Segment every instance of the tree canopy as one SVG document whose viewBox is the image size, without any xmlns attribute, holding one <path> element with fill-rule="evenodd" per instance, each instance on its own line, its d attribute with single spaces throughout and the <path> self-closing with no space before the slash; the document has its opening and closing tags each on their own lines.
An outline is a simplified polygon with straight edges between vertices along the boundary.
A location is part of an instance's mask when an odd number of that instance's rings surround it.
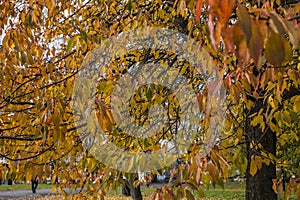
<svg viewBox="0 0 300 200">
<path fill-rule="evenodd" d="M 174 170 L 177 174 L 175 184 L 164 187 L 152 195 L 153 199 L 160 197 L 167 199 L 186 197 L 194 200 L 194 194 L 205 195 L 199 186 L 201 181 L 206 187 L 217 184 L 223 187 L 223 180 L 233 175 L 236 168 L 247 177 L 247 199 L 273 199 L 280 191 L 276 185 L 276 165 L 299 178 L 300 149 L 299 144 L 300 131 L 299 40 L 300 36 L 299 25 L 300 4 L 296 1 L 264 0 L 260 1 L 232 0 L 203 0 L 105 1 L 26 0 L 22 1 L 0 1 L 0 143 L 0 157 L 7 161 L 9 168 L 1 167 L 0 176 L 6 174 L 11 179 L 28 181 L 37 174 L 44 178 L 51 176 L 53 184 L 59 177 L 61 187 L 84 187 L 89 185 L 86 194 L 83 189 L 81 195 L 93 195 L 103 198 L 108 190 L 124 183 L 123 176 L 134 181 L 135 186 L 140 185 L 139 181 L 135 181 L 135 175 L 117 170 L 100 161 L 85 145 L 93 137 L 90 133 L 100 128 L 110 141 L 129 152 L 152 152 L 162 148 L 167 152 L 168 146 L 161 146 L 160 141 L 165 140 L 171 141 L 178 130 L 177 124 L 183 122 L 180 101 L 170 89 L 158 84 L 146 85 L 138 88 L 128 102 L 130 116 L 123 126 L 124 130 L 130 121 L 138 125 L 150 124 L 151 106 L 160 106 L 169 111 L 165 116 L 169 116 L 168 123 L 161 131 L 150 138 L 138 138 L 120 131 L 116 125 L 117 119 L 113 112 L 111 96 L 119 80 L 140 64 L 146 65 L 152 63 L 175 68 L 175 72 L 186 78 L 195 95 L 196 106 L 199 110 L 194 138 L 186 137 L 193 142 L 180 158 L 185 162 Z M 215 120 L 209 106 L 214 103 L 211 97 L 208 79 L 200 66 L 193 66 L 188 60 L 176 55 L 176 48 L 169 50 L 163 49 L 163 40 L 153 41 L 157 48 L 145 47 L 121 54 L 112 61 L 108 67 L 102 67 L 100 73 L 102 79 L 97 80 L 95 97 L 87 111 L 94 112 L 97 120 L 84 122 L 79 114 L 74 111 L 74 100 L 81 94 L 74 94 L 76 79 L 81 73 L 86 60 L 97 53 L 95 49 L 104 45 L 104 41 L 120 37 L 130 30 L 145 30 L 149 27 L 164 28 L 183 35 L 197 44 L 181 48 L 194 53 L 203 48 L 213 61 L 205 64 L 214 66 L 225 90 L 226 101 L 224 117 L 222 122 L 223 128 L 215 138 L 211 137 L 209 125 Z M 207 141 L 203 137 L 214 139 L 214 145 L 208 152 L 200 153 Z M 290 196 L 293 186 L 300 197 L 300 187 L 295 184 L 293 178 L 285 195 Z M 89 177 L 92 172 L 101 178 L 93 183 Z M 170 163 L 163 168 L 151 171 L 152 176 L 169 167 Z M 89 87 L 82 81 L 82 88 L 88 93 Z M 170 46 L 182 40 L 178 38 L 170 42 Z M 152 76 L 154 72 L 145 75 L 146 79 Z M 186 103 L 188 110 L 192 110 L 191 105 Z M 110 46 L 106 46 L 107 52 L 111 52 Z M 171 71 L 161 69 L 163 74 Z"/>
</svg>

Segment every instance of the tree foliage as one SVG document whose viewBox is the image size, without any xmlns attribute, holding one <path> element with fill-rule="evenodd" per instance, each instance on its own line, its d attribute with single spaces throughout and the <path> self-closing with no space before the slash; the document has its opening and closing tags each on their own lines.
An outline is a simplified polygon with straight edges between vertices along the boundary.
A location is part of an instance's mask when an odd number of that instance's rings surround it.
<svg viewBox="0 0 300 200">
<path fill-rule="evenodd" d="M 177 174 L 175 184 L 163 188 L 152 195 L 153 199 L 160 197 L 167 199 L 185 197 L 194 200 L 194 194 L 205 195 L 199 186 L 201 180 L 206 187 L 210 187 L 210 182 L 223 186 L 223 179 L 227 179 L 237 168 L 242 173 L 250 172 L 253 177 L 265 166 L 273 165 L 289 166 L 289 170 L 299 177 L 299 126 L 300 121 L 299 50 L 299 20 L 300 4 L 293 1 L 279 1 L 189 0 L 167 1 L 163 0 L 147 1 L 100 1 L 31 0 L 27 1 L 0 1 L 0 68 L 0 157 L 5 158 L 10 168 L 1 167 L 0 174 L 18 180 L 30 180 L 37 174 L 44 178 L 51 176 L 53 184 L 59 176 L 61 187 L 83 187 L 89 184 L 87 193 L 103 197 L 109 189 L 124 183 L 123 176 L 131 180 L 135 180 L 132 174 L 123 173 L 110 168 L 97 161 L 82 145 L 82 140 L 76 130 L 90 125 L 76 123 L 72 110 L 73 88 L 75 77 L 79 72 L 85 57 L 104 40 L 125 31 L 146 27 L 160 27 L 175 30 L 196 40 L 213 58 L 225 85 L 227 93 L 226 114 L 224 129 L 218 139 L 218 144 L 206 155 L 200 155 L 201 135 L 208 134 L 205 128 L 206 118 L 202 121 L 203 129 L 199 136 L 199 141 L 190 147 L 189 154 L 182 158 L 186 163 L 173 170 Z M 147 58 L 147 62 L 169 62 L 177 55 L 155 49 L 151 52 L 144 49 L 125 56 L 114 62 L 116 69 L 109 80 L 99 82 L 98 95 L 107 102 L 97 101 L 93 108 L 96 110 L 100 126 L 110 131 L 114 122 L 109 119 L 109 108 L 105 106 L 110 101 L 111 85 L 122 73 L 120 62 L 130 66 Z M 162 91 L 161 99 L 141 93 L 131 102 L 136 123 L 147 123 L 148 117 L 141 111 L 146 111 L 149 103 L 160 104 L 170 99 L 173 114 L 176 118 L 176 100 L 172 100 L 171 94 L 159 87 L 154 86 L 150 89 Z M 131 151 L 153 151 L 158 146 L 155 139 L 141 142 L 118 133 L 114 140 L 120 147 L 129 146 Z M 189 64 L 179 61 L 173 64 L 184 75 L 190 78 L 190 84 L 195 86 L 203 83 L 203 77 L 193 78 L 193 71 L 189 69 Z M 276 154 L 269 151 L 264 145 L 262 139 L 265 135 L 274 133 L 278 142 Z M 195 90 L 198 95 L 199 106 L 205 105 L 208 93 Z M 93 184 L 89 176 L 93 172 L 98 178 Z M 145 98 L 139 109 L 135 103 L 140 98 Z M 170 131 L 163 136 L 172 140 Z M 260 132 L 255 134 L 250 129 Z"/>
</svg>

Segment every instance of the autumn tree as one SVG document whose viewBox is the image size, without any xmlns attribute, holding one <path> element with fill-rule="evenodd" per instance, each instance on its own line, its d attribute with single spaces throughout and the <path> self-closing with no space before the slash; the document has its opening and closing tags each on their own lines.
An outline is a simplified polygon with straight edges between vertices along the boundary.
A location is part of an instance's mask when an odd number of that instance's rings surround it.
<svg viewBox="0 0 300 200">
<path fill-rule="evenodd" d="M 87 193 L 103 197 L 110 188 L 124 183 L 123 176 L 131 180 L 131 189 L 138 193 L 134 188 L 140 184 L 132 174 L 115 170 L 98 161 L 82 144 L 85 136 L 77 131 L 93 125 L 78 122 L 73 110 L 73 89 L 75 78 L 83 65 L 84 58 L 107 39 L 126 31 L 149 27 L 167 28 L 185 35 L 197 42 L 210 54 L 223 78 L 227 93 L 227 109 L 224 129 L 218 137 L 219 143 L 206 155 L 199 155 L 202 143 L 201 136 L 207 134 L 207 129 L 199 130 L 195 144 L 189 148 L 189 154 L 181 158 L 189 164 L 182 164 L 175 170 L 183 176 L 177 176 L 176 184 L 163 188 L 152 195 L 153 198 L 160 196 L 168 199 L 185 197 L 193 199 L 193 191 L 202 197 L 203 192 L 199 186 L 201 180 L 207 188 L 212 183 L 222 185 L 229 172 L 227 160 L 235 160 L 232 164 L 247 176 L 246 199 L 277 199 L 272 180 L 276 178 L 276 155 L 283 161 L 288 158 L 281 155 L 288 150 L 284 145 L 298 141 L 299 133 L 299 67 L 299 4 L 295 1 L 236 1 L 232 0 L 220 1 L 203 0 L 155 1 L 97 1 L 31 0 L 29 1 L 0 1 L 0 31 L 1 39 L 0 56 L 1 76 L 0 89 L 0 156 L 8 160 L 10 168 L 9 177 L 20 180 L 29 180 L 36 174 L 45 177 L 52 176 L 52 183 L 59 177 L 62 187 L 84 187 L 89 185 Z M 203 82 L 203 77 L 193 78 L 194 70 L 198 68 L 180 60 L 172 61 L 177 55 L 157 49 L 150 51 L 143 49 L 116 59 L 112 65 L 116 67 L 110 79 L 98 83 L 98 97 L 92 107 L 97 113 L 100 126 L 110 130 L 114 125 L 109 117 L 110 109 L 107 105 L 113 82 L 123 75 L 119 63 L 132 67 L 142 61 L 151 63 L 160 61 L 176 67 L 182 75 L 187 76 L 197 95 L 200 107 L 206 103 L 208 93 L 203 90 L 197 90 Z M 128 146 L 130 151 L 153 150 L 160 146 L 153 140 L 143 141 L 144 146 L 118 131 L 113 139 L 121 148 Z M 148 121 L 147 115 L 133 112 L 138 122 Z M 97 172 L 104 175 L 94 183 L 89 179 L 89 175 Z M 171 128 L 160 134 L 172 138 L 170 133 L 174 126 L 170 123 Z M 166 89 L 162 95 L 167 100 L 171 99 L 171 94 Z M 170 101 L 176 112 L 176 101 Z M 102 101 L 103 96 L 108 98 L 107 102 Z M 150 103 L 162 103 L 160 99 Z M 142 199 L 140 195 L 133 199 Z M 71 180 L 78 184 L 72 185 Z M 281 147 L 276 150 L 276 144 Z M 132 99 L 131 104 L 136 104 Z"/>
<path fill-rule="evenodd" d="M 286 6 L 286 4 L 281 5 L 276 2 L 269 1 L 261 2 L 245 2 L 242 4 L 227 1 L 221 2 L 207 2 L 211 7 L 208 11 L 208 26 L 211 38 L 210 39 L 213 51 L 220 57 L 225 52 L 227 56 L 223 56 L 222 68 L 227 72 L 225 79 L 230 94 L 231 104 L 236 104 L 242 112 L 244 125 L 233 129 L 238 131 L 237 138 L 233 141 L 237 144 L 243 139 L 246 143 L 246 155 L 247 159 L 246 182 L 246 199 L 276 199 L 276 195 L 272 188 L 272 179 L 276 179 L 276 138 L 281 138 L 282 134 L 287 136 L 291 132 L 294 138 L 295 135 L 292 130 L 298 126 L 298 111 L 293 105 L 289 105 L 290 100 L 296 98 L 299 94 L 299 83 L 298 72 L 299 68 L 298 59 L 298 34 L 294 28 L 298 26 L 297 22 L 294 17 L 297 12 L 294 7 Z M 238 123 L 241 119 L 238 112 L 234 114 L 234 108 L 230 117 L 231 127 Z M 288 106 L 291 109 L 283 109 L 284 105 Z M 198 13 L 202 12 L 198 9 Z"/>
</svg>

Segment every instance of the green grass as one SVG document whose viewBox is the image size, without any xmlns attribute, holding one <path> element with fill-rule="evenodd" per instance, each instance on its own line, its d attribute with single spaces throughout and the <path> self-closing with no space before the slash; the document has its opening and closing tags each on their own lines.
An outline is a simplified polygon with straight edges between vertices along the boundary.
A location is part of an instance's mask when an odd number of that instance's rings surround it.
<svg viewBox="0 0 300 200">
<path fill-rule="evenodd" d="M 240 200 L 245 199 L 245 183 L 227 183 L 226 185 L 225 183 L 225 188 L 223 189 L 218 186 L 216 186 L 216 188 L 212 187 L 208 188 L 210 189 L 202 188 L 204 192 L 205 197 L 201 199 L 208 200 Z M 292 192 L 291 196 L 290 196 L 289 200 L 298 200 L 297 195 Z M 284 199 L 279 195 L 278 194 L 278 199 L 280 200 Z"/>
<path fill-rule="evenodd" d="M 222 187 L 216 186 L 215 188 L 212 186 L 208 189 L 201 187 L 204 193 L 205 197 L 201 199 L 210 200 L 240 200 L 245 199 L 245 184 L 235 183 L 229 183 L 231 184 L 226 184 L 224 189 L 220 188 Z M 157 189 L 150 186 L 149 188 L 145 187 L 141 188 L 143 196 L 149 196 Z M 122 192 L 120 187 L 116 187 L 118 188 L 114 190 L 110 190 L 108 193 L 108 196 L 112 196 L 117 197 L 117 196 L 121 197 Z M 200 199 L 197 193 L 195 193 L 196 199 Z"/>
<path fill-rule="evenodd" d="M 31 184 L 17 184 L 11 185 L 4 184 L 0 185 L 0 191 L 13 190 L 31 190 Z M 44 184 L 38 184 L 38 188 L 36 189 L 53 189 L 51 188 L 56 187 L 56 185 Z"/>
<path fill-rule="evenodd" d="M 201 187 L 204 193 L 205 197 L 201 199 L 208 200 L 241 200 L 245 199 L 245 184 L 243 183 L 226 183 L 224 189 L 218 186 L 214 187 L 212 186 L 208 189 Z M 31 190 L 31 184 L 19 184 L 9 185 L 5 184 L 7 185 L 0 185 L 0 191 L 7 190 Z M 121 187 L 118 187 L 114 190 L 110 190 L 107 195 L 107 199 L 123 199 L 127 200 L 131 199 L 130 197 L 126 198 L 127 197 L 122 197 L 121 193 L 122 195 Z M 157 189 L 150 186 L 149 188 L 147 187 L 143 187 L 141 188 L 143 196 L 148 197 Z M 39 184 L 37 189 L 45 189 L 49 188 L 50 189 L 56 187 L 55 185 L 45 184 Z M 289 200 L 297 200 L 297 196 L 293 193 Z M 196 199 L 200 199 L 197 193 L 195 194 L 196 198 Z M 45 198 L 41 198 L 47 200 L 48 199 L 46 196 Z"/>
<path fill-rule="evenodd" d="M 215 187 L 215 189 L 212 185 L 209 189 L 202 187 L 205 197 L 202 199 L 207 199 L 207 200 L 211 199 L 218 200 L 238 200 L 245 199 L 245 184 L 237 183 L 229 183 L 225 185 L 224 189 L 218 186 Z"/>
<path fill-rule="evenodd" d="M 245 183 L 226 183 L 224 189 L 218 186 L 214 187 L 212 186 L 211 185 L 209 189 L 202 187 L 201 187 L 204 193 L 205 197 L 203 198 L 199 198 L 199 196 L 196 192 L 195 195 L 196 199 L 211 200 L 241 200 L 245 199 Z M 115 190 L 111 190 L 108 192 L 108 199 L 110 199 L 109 197 L 115 197 L 111 199 L 116 198 L 116 199 L 121 198 L 121 188 L 119 187 Z M 142 194 L 147 197 L 151 195 L 151 194 L 157 189 L 149 187 L 151 188 L 142 187 Z M 296 194 L 292 194 L 290 198 L 290 200 L 297 200 L 297 198 Z M 280 196 L 278 196 L 278 199 L 281 200 Z M 121 199 L 126 199 L 127 200 L 127 198 L 123 198 Z M 128 198 L 128 200 L 130 199 L 132 198 Z"/>
</svg>

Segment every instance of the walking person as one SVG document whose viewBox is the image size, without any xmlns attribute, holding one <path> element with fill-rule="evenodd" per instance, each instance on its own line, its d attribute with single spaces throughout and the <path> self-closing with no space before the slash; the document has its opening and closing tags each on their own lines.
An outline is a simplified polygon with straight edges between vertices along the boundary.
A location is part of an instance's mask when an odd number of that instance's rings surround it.
<svg viewBox="0 0 300 200">
<path fill-rule="evenodd" d="M 37 174 L 34 179 L 32 179 L 31 183 L 32 181 L 32 192 L 35 193 L 36 193 L 36 190 L 39 182 L 39 178 Z"/>
</svg>

